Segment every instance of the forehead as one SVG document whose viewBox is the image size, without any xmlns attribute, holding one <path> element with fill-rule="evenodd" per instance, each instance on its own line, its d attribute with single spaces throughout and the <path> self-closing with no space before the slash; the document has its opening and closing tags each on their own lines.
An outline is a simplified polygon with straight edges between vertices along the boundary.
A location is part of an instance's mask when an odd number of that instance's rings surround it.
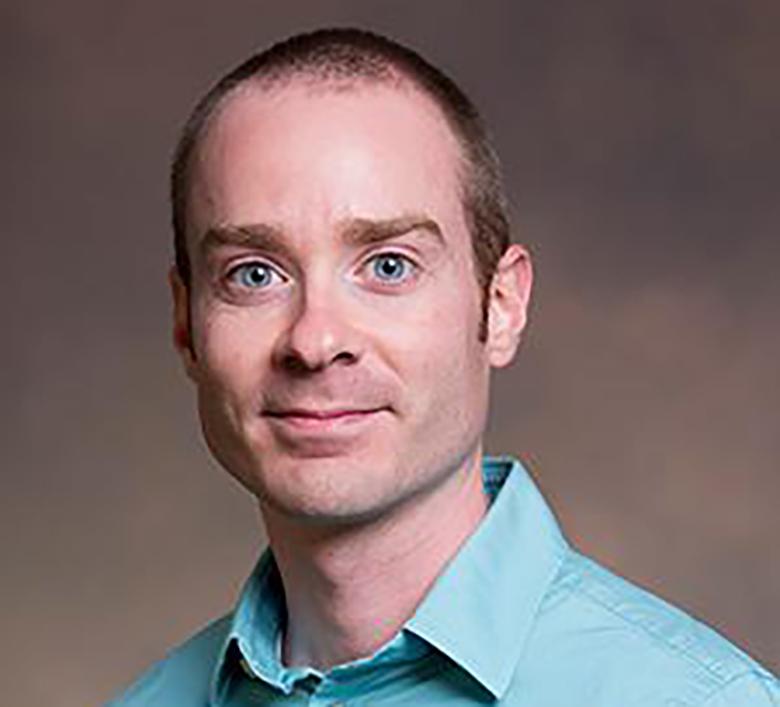
<svg viewBox="0 0 780 707">
<path fill-rule="evenodd" d="M 228 95 L 207 127 L 193 164 L 190 210 L 191 238 L 197 239 L 213 225 L 269 222 L 299 234 L 352 218 L 395 218 L 408 213 L 424 213 L 440 223 L 442 230 L 456 232 L 465 228 L 461 205 L 461 152 L 457 141 L 439 108 L 426 96 L 410 85 L 394 83 L 358 83 L 337 87 L 293 80 L 280 87 L 267 89 L 248 83 Z"/>
</svg>

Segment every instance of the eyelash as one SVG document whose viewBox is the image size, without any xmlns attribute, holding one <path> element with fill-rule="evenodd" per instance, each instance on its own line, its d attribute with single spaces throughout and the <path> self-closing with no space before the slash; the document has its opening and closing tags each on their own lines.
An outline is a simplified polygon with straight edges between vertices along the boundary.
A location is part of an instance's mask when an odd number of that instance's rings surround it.
<svg viewBox="0 0 780 707">
<path fill-rule="evenodd" d="M 408 275 L 396 281 L 384 280 L 379 277 L 375 279 L 385 287 L 400 287 L 415 279 L 419 273 L 420 267 L 411 257 L 400 251 L 390 251 L 381 251 L 370 256 L 361 267 L 361 270 L 365 268 L 370 268 L 375 265 L 381 259 L 395 259 L 403 263 L 409 271 Z"/>
<path fill-rule="evenodd" d="M 384 280 L 378 277 L 373 278 L 381 287 L 390 288 L 398 288 L 416 279 L 419 274 L 420 266 L 415 260 L 405 253 L 395 250 L 389 250 L 375 253 L 366 258 L 359 268 L 361 272 L 371 267 L 381 259 L 395 259 L 403 263 L 410 272 L 398 281 Z M 277 278 L 281 282 L 286 282 L 288 278 L 280 272 L 279 268 L 264 260 L 256 259 L 239 263 L 228 269 L 225 275 L 225 279 L 229 286 L 234 286 L 245 291 L 261 291 L 269 289 L 271 283 L 260 287 L 252 287 L 238 282 L 238 276 L 242 271 L 252 267 L 262 267 L 273 277 Z"/>
<path fill-rule="evenodd" d="M 225 277 L 228 282 L 241 288 L 262 290 L 267 289 L 268 286 L 255 288 L 241 283 L 237 281 L 237 276 L 243 271 L 253 267 L 260 267 L 265 268 L 266 272 L 284 282 L 287 278 L 282 275 L 278 269 L 266 261 L 260 260 L 250 260 L 238 264 L 230 268 L 227 272 Z"/>
</svg>

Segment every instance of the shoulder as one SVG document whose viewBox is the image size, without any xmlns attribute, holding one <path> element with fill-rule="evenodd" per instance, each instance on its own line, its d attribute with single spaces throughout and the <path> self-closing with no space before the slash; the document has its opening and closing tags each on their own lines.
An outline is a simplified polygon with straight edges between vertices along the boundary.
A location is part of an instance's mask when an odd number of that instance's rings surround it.
<svg viewBox="0 0 780 707">
<path fill-rule="evenodd" d="M 747 707 L 780 704 L 777 680 L 753 659 L 713 629 L 672 605 L 611 572 L 590 559 L 572 551 L 567 554 L 558 574 L 539 608 L 537 626 L 530 649 L 535 654 L 553 656 L 558 670 L 570 671 L 582 694 L 591 694 L 594 704 L 617 705 L 645 704 L 693 707 L 736 705 Z"/>
<path fill-rule="evenodd" d="M 164 658 L 149 669 L 117 698 L 109 703 L 105 707 L 169 707 L 174 704 L 178 707 L 206 707 L 212 673 L 229 631 L 232 615 L 228 614 L 211 623 L 182 644 L 170 651 Z"/>
</svg>

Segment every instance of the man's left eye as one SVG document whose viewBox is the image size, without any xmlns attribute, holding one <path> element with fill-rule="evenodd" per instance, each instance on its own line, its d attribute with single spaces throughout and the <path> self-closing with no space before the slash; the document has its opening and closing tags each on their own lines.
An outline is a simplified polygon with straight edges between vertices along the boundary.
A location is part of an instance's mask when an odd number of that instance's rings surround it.
<svg viewBox="0 0 780 707">
<path fill-rule="evenodd" d="M 387 253 L 378 255 L 371 259 L 370 264 L 371 273 L 379 281 L 392 284 L 402 282 L 408 280 L 415 272 L 416 266 L 410 259 L 403 255 L 396 253 Z"/>
</svg>

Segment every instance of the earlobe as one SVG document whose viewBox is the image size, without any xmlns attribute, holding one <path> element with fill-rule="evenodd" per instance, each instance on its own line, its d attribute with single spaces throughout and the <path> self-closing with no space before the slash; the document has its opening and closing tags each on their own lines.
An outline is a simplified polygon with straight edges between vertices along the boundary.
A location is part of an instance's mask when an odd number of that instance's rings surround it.
<svg viewBox="0 0 780 707">
<path fill-rule="evenodd" d="M 175 265 L 170 268 L 168 277 L 173 301 L 173 344 L 181 359 L 188 377 L 194 381 L 197 381 L 197 360 L 193 345 L 190 312 L 190 293 L 188 288 L 182 280 Z"/>
<path fill-rule="evenodd" d="M 495 367 L 507 366 L 513 359 L 519 344 L 521 334 L 526 325 L 533 278 L 533 273 L 530 255 L 524 247 L 518 244 L 511 244 L 500 260 L 491 283 L 490 292 L 487 347 L 490 364 Z"/>
</svg>

